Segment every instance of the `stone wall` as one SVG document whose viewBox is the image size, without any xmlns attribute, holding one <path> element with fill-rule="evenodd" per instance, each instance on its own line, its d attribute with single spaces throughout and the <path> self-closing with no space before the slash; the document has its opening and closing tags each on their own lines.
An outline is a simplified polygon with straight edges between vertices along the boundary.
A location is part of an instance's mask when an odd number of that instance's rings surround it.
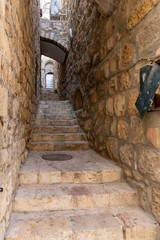
<svg viewBox="0 0 160 240">
<path fill-rule="evenodd" d="M 12 201 L 17 183 L 19 167 L 21 163 L 27 155 L 26 145 L 28 141 L 31 128 L 31 124 L 35 113 L 36 113 L 36 95 L 40 85 L 40 65 L 39 30 L 39 8 L 37 0 L 30 1 L 14 0 L 4 0 L 0 2 L 0 185 L 3 189 L 3 191 L 0 195 L 0 240 L 4 240 L 5 229 L 7 228 L 12 208 Z"/>
<path fill-rule="evenodd" d="M 69 45 L 68 38 L 68 21 L 60 21 L 50 20 L 42 19 L 41 17 L 41 37 L 47 39 L 52 40 L 57 43 L 61 45 L 66 49 L 68 49 Z"/>
<path fill-rule="evenodd" d="M 158 23 L 160 19 L 160 4 L 158 0 L 144 0 L 140 1 L 134 0 L 107 1 L 114 4 L 108 8 L 104 1 L 97 0 L 96 3 L 92 0 L 77 0 L 69 2 L 70 16 L 69 28 L 71 26 L 73 33 L 73 39 L 71 39 L 71 48 L 63 70 L 66 72 L 61 76 L 60 88 L 61 97 L 70 99 L 74 106 L 74 96 L 78 88 L 81 92 L 83 97 L 83 111 L 78 113 L 79 121 L 86 133 L 92 147 L 105 156 L 108 156 L 121 165 L 124 170 L 125 177 L 135 188 L 139 190 L 139 197 L 140 205 L 148 211 L 153 213 L 157 220 L 160 221 L 160 149 L 155 139 L 159 133 L 159 129 L 152 121 L 154 113 L 150 112 L 144 119 L 141 119 L 135 107 L 135 102 L 138 96 L 140 84 L 139 79 L 139 68 L 147 64 L 147 59 L 160 55 L 160 29 Z M 150 121 L 149 130 L 147 121 Z"/>
</svg>

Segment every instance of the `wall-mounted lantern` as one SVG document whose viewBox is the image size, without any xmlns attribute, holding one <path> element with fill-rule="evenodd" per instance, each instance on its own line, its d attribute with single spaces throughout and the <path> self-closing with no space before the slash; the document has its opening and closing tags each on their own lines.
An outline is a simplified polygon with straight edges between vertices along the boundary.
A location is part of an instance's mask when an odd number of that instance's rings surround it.
<svg viewBox="0 0 160 240">
<path fill-rule="evenodd" d="M 153 62 L 150 64 L 145 66 L 140 69 L 140 92 L 137 100 L 135 104 L 142 118 L 145 114 L 148 111 L 150 111 L 159 107 L 160 107 L 160 95 L 155 93 L 160 85 L 160 61 L 155 61 L 157 62 Z"/>
</svg>

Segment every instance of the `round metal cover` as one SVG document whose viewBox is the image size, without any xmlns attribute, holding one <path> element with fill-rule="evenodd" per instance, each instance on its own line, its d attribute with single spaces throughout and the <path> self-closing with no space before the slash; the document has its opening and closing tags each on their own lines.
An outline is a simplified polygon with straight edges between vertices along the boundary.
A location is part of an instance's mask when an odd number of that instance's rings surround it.
<svg viewBox="0 0 160 240">
<path fill-rule="evenodd" d="M 47 154 L 49 155 L 44 155 L 41 157 L 45 160 L 52 161 L 65 161 L 73 159 L 72 158 L 72 156 L 71 155 L 63 154 Z"/>
</svg>

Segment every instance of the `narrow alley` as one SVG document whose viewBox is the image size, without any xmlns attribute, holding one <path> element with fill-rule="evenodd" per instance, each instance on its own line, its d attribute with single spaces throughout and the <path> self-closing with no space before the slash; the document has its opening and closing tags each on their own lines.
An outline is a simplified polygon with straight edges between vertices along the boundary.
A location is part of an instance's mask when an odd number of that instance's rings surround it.
<svg viewBox="0 0 160 240">
<path fill-rule="evenodd" d="M 143 240 L 160 240 L 160 97 L 160 30 L 159 26 L 160 16 L 160 0 L 34 0 L 30 1 L 14 0 L 2 0 L 0 4 L 0 240 Z"/>
</svg>

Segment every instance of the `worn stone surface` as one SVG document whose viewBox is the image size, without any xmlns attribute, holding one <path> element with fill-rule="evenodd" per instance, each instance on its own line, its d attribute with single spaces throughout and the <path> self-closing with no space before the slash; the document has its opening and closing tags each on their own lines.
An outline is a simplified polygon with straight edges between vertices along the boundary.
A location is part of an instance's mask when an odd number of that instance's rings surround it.
<svg viewBox="0 0 160 240">
<path fill-rule="evenodd" d="M 130 136 L 130 141 L 135 144 L 138 143 L 143 143 L 144 141 L 144 127 L 143 122 L 140 118 L 136 117 L 132 117 L 134 118 L 131 118 L 130 127 L 129 138 Z"/>
<path fill-rule="evenodd" d="M 46 152 L 31 152 L 22 166 L 20 174 L 20 184 L 14 202 L 14 210 L 17 210 L 12 216 L 9 228 L 6 236 L 6 240 L 25 239 L 35 239 L 35 237 L 39 239 L 61 239 L 65 238 L 84 239 L 103 239 L 107 236 L 109 240 L 123 239 L 124 231 L 128 240 L 132 237 L 142 240 L 155 239 L 158 232 L 158 225 L 154 218 L 140 210 L 137 206 L 137 196 L 136 191 L 120 180 L 121 176 L 121 170 L 111 161 L 101 157 L 92 150 L 85 151 L 61 152 L 73 155 L 73 159 L 68 162 L 47 162 L 40 157 Z"/>
<path fill-rule="evenodd" d="M 156 233 L 157 225 L 155 221 L 150 216 L 145 214 L 139 209 L 132 207 L 127 208 L 123 207 L 122 208 L 118 208 L 102 210 L 85 210 L 60 212 L 32 213 L 25 214 L 21 213 L 17 213 L 13 215 L 11 222 L 12 224 L 7 235 L 7 240 L 16 239 L 25 240 L 29 239 L 33 240 L 32 234 L 33 228 L 35 233 L 33 238 L 43 239 L 47 237 L 47 239 L 58 239 L 58 240 L 66 238 L 79 240 L 84 238 L 90 240 L 105 239 L 106 237 L 111 240 L 117 240 L 115 239 L 123 240 L 123 228 L 128 239 L 137 239 L 141 240 L 156 239 Z"/>
<path fill-rule="evenodd" d="M 133 151 L 130 145 L 124 144 L 126 145 L 121 146 L 120 149 L 120 159 L 122 162 L 122 163 L 126 164 L 130 167 L 132 167 L 133 159 Z"/>
<path fill-rule="evenodd" d="M 153 188 L 152 193 L 152 210 L 154 215 L 158 222 L 159 220 L 160 222 L 160 206 L 159 202 L 160 196 L 160 189 L 158 188 Z"/>
<path fill-rule="evenodd" d="M 1 105 L 0 114 L 0 118 L 7 118 L 8 116 L 8 89 L 1 86 L 0 87 L 0 99 Z"/>
<path fill-rule="evenodd" d="M 119 73 L 118 76 L 118 86 L 119 90 L 123 92 L 124 91 L 130 89 L 132 83 L 130 77 L 129 73 L 124 71 L 124 72 Z"/>
<path fill-rule="evenodd" d="M 147 139 L 156 147 L 160 148 L 160 128 L 148 128 L 147 131 Z"/>
<path fill-rule="evenodd" d="M 116 139 L 112 138 L 114 139 L 109 139 L 106 144 L 107 150 L 111 159 L 118 160 L 119 158 L 119 152 L 117 151 L 119 151 L 118 147 L 118 143 Z"/>
<path fill-rule="evenodd" d="M 133 51 L 132 46 L 128 44 L 127 44 L 123 47 L 122 54 L 122 64 L 124 65 L 129 64 L 132 59 L 132 55 Z"/>
<path fill-rule="evenodd" d="M 72 121 L 76 118 L 74 114 L 71 106 L 68 101 L 40 101 L 36 118 L 36 123 L 33 130 L 31 135 L 30 150 L 42 151 L 67 150 L 77 150 L 88 149 L 89 144 L 86 140 L 85 136 L 78 125 Z M 68 121 L 67 116 L 71 117 L 69 119 L 71 122 L 68 127 L 67 123 L 60 126 L 55 124 L 53 126 L 51 121 L 48 123 L 49 116 L 52 120 L 52 116 L 55 120 Z M 42 117 L 44 125 L 42 126 L 38 124 Z M 86 129 L 90 126 L 86 123 Z M 46 125 L 45 123 L 46 120 Z"/>
<path fill-rule="evenodd" d="M 69 48 L 68 33 L 68 21 L 63 21 L 49 20 L 41 18 L 40 23 L 42 24 L 40 25 L 41 29 L 40 36 L 44 38 L 52 40 L 58 43 L 63 46 L 63 47 L 67 49 Z"/>
<path fill-rule="evenodd" d="M 139 69 L 147 64 L 147 57 L 154 58 L 158 56 L 159 52 L 160 37 L 158 23 L 160 19 L 159 11 L 160 7 L 160 2 L 156 0 L 139 1 L 135 0 L 126 0 L 116 1 L 119 4 L 115 5 L 115 1 L 99 1 L 86 0 L 82 1 L 69 2 L 69 8 L 73 17 L 69 16 L 69 24 L 73 31 L 73 38 L 70 45 L 70 51 L 66 60 L 66 65 L 60 70 L 64 70 L 63 74 L 60 74 L 61 78 L 59 86 L 61 98 L 69 98 L 74 105 L 74 95 L 78 87 L 83 94 L 83 109 L 79 117 L 79 122 L 84 130 L 85 123 L 89 122 L 90 126 L 86 129 L 87 137 L 90 142 L 91 146 L 104 155 L 108 155 L 116 160 L 120 158 L 123 166 L 127 167 L 134 186 L 139 190 L 137 186 L 142 181 L 144 185 L 148 179 L 147 174 L 143 174 L 139 169 L 139 162 L 136 160 L 140 150 L 146 147 L 159 151 L 158 130 L 159 126 L 154 126 L 150 125 L 148 131 L 146 128 L 146 119 L 141 119 L 135 105 L 136 100 L 139 93 L 140 84 L 139 79 Z M 151 199 L 149 194 L 146 194 L 146 204 L 151 212 Z M 157 171 L 154 164 L 151 166 L 152 172 Z M 152 183 L 153 179 L 150 179 L 148 184 L 152 190 Z M 148 172 L 147 163 L 142 171 Z M 102 99 L 105 103 L 105 108 L 101 107 Z M 121 145 L 128 146 L 128 149 L 123 149 Z M 85 18 L 80 14 L 85 11 Z M 131 151 L 135 152 L 133 157 Z M 155 180 L 153 184 L 158 184 Z M 127 151 L 129 155 L 127 159 Z M 114 14 L 108 15 L 112 12 Z"/>
<path fill-rule="evenodd" d="M 126 121 L 122 120 L 119 120 L 118 125 L 118 136 L 120 139 L 127 140 L 128 136 L 128 129 L 129 127 Z"/>
<path fill-rule="evenodd" d="M 147 149 L 142 149 L 139 154 L 138 167 L 141 172 L 148 178 L 154 181 L 159 183 L 160 181 L 160 154 L 154 150 L 149 148 L 145 148 Z"/>
<path fill-rule="evenodd" d="M 19 183 L 13 203 L 13 212 L 9 228 L 6 234 L 5 240 L 27 239 L 28 237 L 31 239 L 61 239 L 67 238 L 80 239 L 102 239 L 107 238 L 111 240 L 123 239 L 125 235 L 128 240 L 134 238 L 141 240 L 155 239 L 158 232 L 158 225 L 154 218 L 139 209 L 138 204 L 137 192 L 122 179 L 121 170 L 116 164 L 107 159 L 99 156 L 94 150 L 53 152 L 47 152 L 51 149 L 47 146 L 46 152 L 36 151 L 30 152 L 23 164 L 19 176 Z M 54 113 L 64 115 L 71 111 L 69 101 L 46 102 L 41 100 L 38 110 L 38 114 L 50 114 Z M 67 161 L 47 161 L 43 159 L 43 155 L 50 154 L 70 154 L 73 158 Z M 110 138 L 106 146 L 111 156 L 117 160 L 119 156 L 118 149 L 118 143 L 115 138 Z M 61 134 L 70 128 L 78 131 L 77 126 L 60 125 L 56 127 Z M 129 154 L 129 146 L 125 146 L 127 148 L 122 150 L 121 159 L 125 164 L 125 154 Z M 38 131 L 43 132 L 48 136 L 47 127 L 42 127 L 37 125 Z M 102 101 L 100 104 L 100 114 L 105 105 Z M 130 152 L 129 167 L 132 163 L 132 152 Z M 52 126 L 48 125 L 48 127 L 55 129 L 55 125 Z M 37 123 L 42 121 L 36 118 Z M 36 134 L 34 129 L 32 137 Z M 60 138 L 61 145 L 63 145 Z"/>
<path fill-rule="evenodd" d="M 111 161 L 101 157 L 92 150 L 87 150 L 85 151 L 71 151 L 61 152 L 59 153 L 64 153 L 72 156 L 73 158 L 71 160 L 62 162 L 51 162 L 43 160 L 42 156 L 47 154 L 47 152 L 30 152 L 21 169 L 19 175 L 19 179 L 20 185 L 29 184 L 35 184 L 42 183 L 40 184 L 69 183 L 97 183 L 115 181 L 119 179 L 121 175 L 121 169 L 112 162 Z M 57 154 L 58 152 L 53 152 Z M 68 162 L 70 165 L 69 167 Z"/>
<path fill-rule="evenodd" d="M 4 1 L 0 1 L 0 187 L 3 187 L 3 191 L 0 195 L 0 240 L 4 239 L 5 230 L 8 225 L 12 207 L 12 195 L 17 184 L 18 173 L 20 165 L 26 156 L 26 145 L 28 141 L 32 125 L 32 120 L 36 111 L 36 97 L 40 84 L 40 59 L 39 36 L 39 20 L 38 1 L 34 0 L 27 4 L 23 1 Z"/>
<path fill-rule="evenodd" d="M 125 114 L 125 110 L 126 112 L 125 105 L 125 97 L 122 95 L 116 95 L 115 99 L 114 100 L 114 109 L 115 113 L 118 117 L 126 115 Z"/>
<path fill-rule="evenodd" d="M 129 29 L 133 27 L 142 20 L 147 13 L 152 10 L 152 9 L 158 2 L 158 0 L 147 0 L 145 1 L 141 1 L 141 3 L 137 3 L 136 5 L 136 9 L 135 7 L 133 11 L 132 9 L 131 15 L 129 17 L 127 24 L 127 28 Z"/>
<path fill-rule="evenodd" d="M 63 210 L 82 209 L 99 208 L 103 208 L 111 206 L 122 206 L 135 205 L 137 202 L 137 196 L 136 192 L 125 183 L 118 181 L 117 183 L 113 182 L 112 183 L 94 184 L 90 183 L 81 185 L 82 184 L 60 184 L 45 186 L 23 186 L 18 188 L 14 203 L 14 211 L 19 212 L 29 212 L 42 211 Z"/>
<path fill-rule="evenodd" d="M 134 92 L 130 94 L 128 100 L 128 111 L 129 115 L 134 115 L 138 114 L 138 111 L 135 105 L 136 101 L 138 97 L 138 93 L 139 92 L 135 93 Z"/>
</svg>

